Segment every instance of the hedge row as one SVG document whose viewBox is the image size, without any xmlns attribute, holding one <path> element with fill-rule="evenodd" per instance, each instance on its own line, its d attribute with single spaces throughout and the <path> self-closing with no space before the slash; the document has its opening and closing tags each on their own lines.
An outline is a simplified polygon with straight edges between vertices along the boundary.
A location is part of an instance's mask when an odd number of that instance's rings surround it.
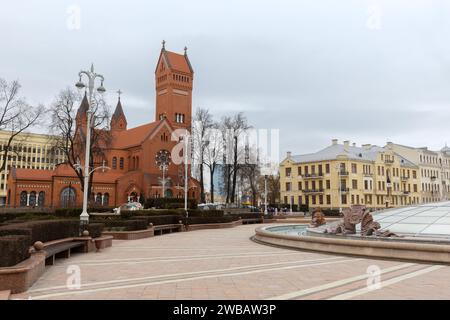
<svg viewBox="0 0 450 320">
<path fill-rule="evenodd" d="M 233 213 L 229 215 L 231 216 L 240 217 L 242 219 L 251 219 L 262 218 L 263 216 L 263 214 L 261 213 Z"/>
<path fill-rule="evenodd" d="M 144 220 L 138 219 L 135 219 L 131 220 L 100 220 L 102 221 L 95 220 L 91 222 L 96 223 L 103 224 L 105 229 L 110 230 L 131 231 L 143 230 L 147 229 L 148 224 Z"/>
<path fill-rule="evenodd" d="M 73 220 L 46 220 L 42 221 L 33 221 L 8 225 L 6 226 L 0 227 L 0 236 L 7 235 L 29 235 L 31 243 L 38 241 L 44 242 L 71 237 L 79 236 L 79 221 Z"/>
<path fill-rule="evenodd" d="M 183 218 L 182 220 L 184 225 L 185 224 L 189 224 L 187 225 L 196 224 L 205 224 L 224 223 L 228 223 L 233 222 L 239 220 L 239 216 L 229 215 L 228 216 L 218 217 L 195 217 Z"/>
<path fill-rule="evenodd" d="M 145 201 L 144 206 L 145 209 L 151 208 L 164 209 L 171 209 L 184 208 L 184 198 L 149 198 Z M 188 208 L 191 209 L 196 209 L 197 207 L 197 201 L 194 199 L 188 199 Z"/>
<path fill-rule="evenodd" d="M 0 267 L 8 267 L 13 266 L 28 258 L 30 256 L 29 252 L 30 242 L 30 236 L 24 235 L 10 235 L 8 236 L 0 236 Z"/>
<path fill-rule="evenodd" d="M 137 216 L 161 216 L 168 215 L 170 216 L 175 215 L 185 217 L 186 214 L 184 209 L 147 209 L 143 210 L 139 210 L 131 211 L 132 210 L 121 211 L 121 219 L 128 219 Z M 189 217 L 224 217 L 224 210 L 209 210 L 189 209 L 188 212 Z"/>
<path fill-rule="evenodd" d="M 154 226 L 160 225 L 175 224 L 177 224 L 183 219 L 182 216 L 176 215 L 163 215 L 159 216 L 137 216 L 133 218 L 138 219 L 145 221 L 148 226 L 151 222 Z"/>
<path fill-rule="evenodd" d="M 57 208 L 59 209 L 55 209 L 55 216 L 60 217 L 79 217 L 82 212 L 82 208 Z M 108 212 L 113 212 L 114 207 L 90 207 L 88 211 L 91 212 L 101 213 Z"/>
</svg>

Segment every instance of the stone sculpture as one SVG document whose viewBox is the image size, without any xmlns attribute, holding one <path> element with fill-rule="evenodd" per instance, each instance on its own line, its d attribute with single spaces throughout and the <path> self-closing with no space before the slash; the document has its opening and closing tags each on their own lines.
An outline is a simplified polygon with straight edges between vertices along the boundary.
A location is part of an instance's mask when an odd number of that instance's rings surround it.
<svg viewBox="0 0 450 320">
<path fill-rule="evenodd" d="M 332 228 L 325 229 L 324 233 L 337 234 L 356 234 L 356 228 L 357 224 L 361 223 L 361 236 L 371 236 L 386 237 L 397 236 L 388 230 L 380 231 L 381 226 L 378 222 L 374 221 L 373 217 L 369 209 L 366 209 L 365 206 L 360 205 L 356 205 L 348 209 L 343 212 L 343 218 L 336 227 Z"/>
<path fill-rule="evenodd" d="M 319 207 L 313 211 L 312 216 L 310 227 L 315 228 L 323 225 L 326 224 L 325 216 Z"/>
</svg>

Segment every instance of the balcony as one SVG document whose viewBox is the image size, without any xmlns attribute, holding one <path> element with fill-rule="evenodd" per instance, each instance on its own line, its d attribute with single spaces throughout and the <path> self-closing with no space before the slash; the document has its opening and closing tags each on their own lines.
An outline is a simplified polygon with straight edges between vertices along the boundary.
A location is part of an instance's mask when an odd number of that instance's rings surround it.
<svg viewBox="0 0 450 320">
<path fill-rule="evenodd" d="M 348 176 L 349 174 L 349 172 L 347 171 L 342 171 L 344 170 L 340 171 L 339 172 L 339 176 Z"/>
<path fill-rule="evenodd" d="M 346 193 L 350 191 L 350 189 L 346 187 L 342 187 L 338 190 L 342 193 Z"/>
<path fill-rule="evenodd" d="M 363 173 L 363 176 L 368 177 L 372 177 L 373 175 L 374 174 L 370 172 L 367 172 Z"/>
<path fill-rule="evenodd" d="M 324 191 L 324 189 L 303 189 L 302 192 L 306 194 L 316 194 L 323 193 Z"/>
<path fill-rule="evenodd" d="M 400 177 L 401 181 L 406 181 L 411 177 L 407 176 L 402 176 Z"/>
<path fill-rule="evenodd" d="M 319 173 L 317 174 L 306 174 L 302 175 L 302 178 L 305 179 L 323 179 L 323 173 Z"/>
<path fill-rule="evenodd" d="M 406 196 L 410 195 L 410 191 L 402 191 L 400 195 L 402 196 Z"/>
<path fill-rule="evenodd" d="M 388 165 L 392 165 L 394 162 L 394 160 L 388 159 L 387 159 L 383 162 Z"/>
</svg>

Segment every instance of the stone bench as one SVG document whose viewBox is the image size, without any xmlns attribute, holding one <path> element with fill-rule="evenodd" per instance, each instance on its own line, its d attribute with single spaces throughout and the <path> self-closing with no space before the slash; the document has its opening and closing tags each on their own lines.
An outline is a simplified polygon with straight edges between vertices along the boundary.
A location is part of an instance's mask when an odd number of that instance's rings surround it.
<svg viewBox="0 0 450 320">
<path fill-rule="evenodd" d="M 261 217 L 257 218 L 248 218 L 242 219 L 242 224 L 248 224 L 263 223 L 264 221 L 265 220 Z"/>
<path fill-rule="evenodd" d="M 183 224 L 169 224 L 165 225 L 161 225 L 153 226 L 155 236 L 156 235 L 158 234 L 161 235 L 165 233 L 179 232 L 183 231 Z"/>
<path fill-rule="evenodd" d="M 53 265 L 56 258 L 70 258 L 71 253 L 73 249 L 77 249 L 79 253 L 85 251 L 86 241 L 75 241 L 70 238 L 68 239 L 64 239 L 44 244 L 44 250 L 46 259 L 45 261 L 45 265 Z"/>
</svg>

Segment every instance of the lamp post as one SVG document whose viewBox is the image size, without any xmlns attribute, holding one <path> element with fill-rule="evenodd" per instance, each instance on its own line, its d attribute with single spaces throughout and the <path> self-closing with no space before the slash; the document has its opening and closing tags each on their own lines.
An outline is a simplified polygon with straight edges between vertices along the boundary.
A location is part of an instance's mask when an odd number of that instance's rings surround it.
<svg viewBox="0 0 450 320">
<path fill-rule="evenodd" d="M 189 135 L 187 131 L 186 134 L 184 137 L 184 144 L 185 142 L 184 150 L 184 154 L 185 174 L 185 179 L 184 183 L 185 187 L 184 192 L 185 192 L 184 197 L 185 195 L 184 207 L 186 215 L 186 218 L 188 218 L 188 137 Z"/>
<path fill-rule="evenodd" d="M 337 164 L 336 167 L 338 174 L 338 182 L 339 200 L 339 212 L 342 213 L 342 194 L 341 177 L 341 169 L 339 164 Z"/>
<path fill-rule="evenodd" d="M 94 72 L 94 67 L 92 63 L 91 66 L 90 71 L 79 71 L 79 80 L 76 84 L 76 87 L 80 90 L 87 87 L 82 81 L 82 75 L 86 76 L 88 80 L 87 88 L 89 92 L 89 104 L 87 112 L 86 147 L 85 152 L 84 175 L 84 181 L 83 204 L 83 210 L 80 216 L 80 225 L 88 224 L 89 220 L 89 215 L 87 211 L 87 206 L 89 189 L 89 178 L 90 174 L 89 170 L 91 134 L 91 119 L 93 111 L 91 109 L 95 83 L 95 79 L 100 79 L 101 83 L 97 90 L 101 94 L 106 91 L 103 85 L 104 77 L 101 75 Z"/>
<path fill-rule="evenodd" d="M 264 206 L 265 204 L 264 215 L 267 216 L 268 212 L 267 195 L 268 197 L 267 181 L 268 175 L 265 175 L 264 178 L 264 184 L 265 192 L 264 190 L 265 195 L 264 199 L 265 201 Z"/>
</svg>

